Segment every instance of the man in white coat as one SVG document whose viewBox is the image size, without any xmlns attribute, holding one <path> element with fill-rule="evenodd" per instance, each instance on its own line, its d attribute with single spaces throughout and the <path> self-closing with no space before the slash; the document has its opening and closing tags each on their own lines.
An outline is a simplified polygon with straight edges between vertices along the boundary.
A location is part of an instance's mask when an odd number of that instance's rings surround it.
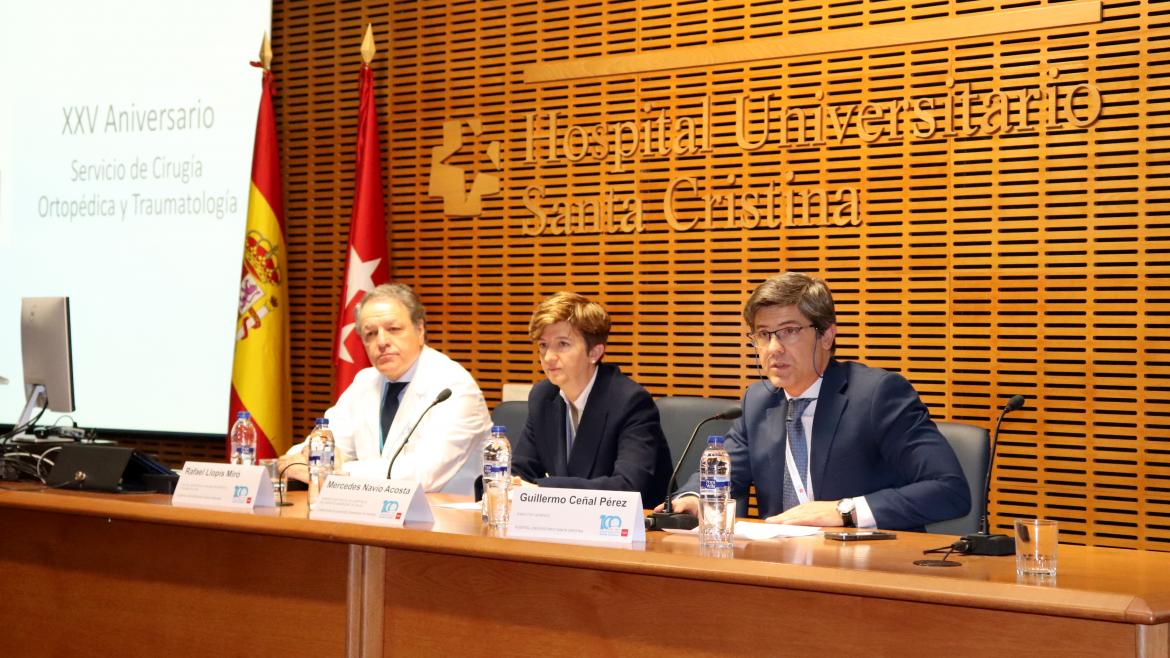
<svg viewBox="0 0 1170 658">
<path fill-rule="evenodd" d="M 444 354 L 425 345 L 425 310 L 409 286 L 401 284 L 382 284 L 366 295 L 356 308 L 356 326 L 372 365 L 360 371 L 332 408 L 325 413 L 336 441 L 336 452 L 343 472 L 360 477 L 385 477 L 390 460 L 417 421 L 419 425 L 393 464 L 392 479 L 417 480 L 426 492 L 440 491 L 470 459 L 478 464 L 478 452 L 492 425 L 482 392 L 469 372 Z M 306 460 L 307 441 L 292 447 L 283 462 Z M 444 388 L 451 390 L 451 397 L 423 415 Z M 307 479 L 307 469 L 293 467 L 287 472 L 298 479 Z"/>
</svg>

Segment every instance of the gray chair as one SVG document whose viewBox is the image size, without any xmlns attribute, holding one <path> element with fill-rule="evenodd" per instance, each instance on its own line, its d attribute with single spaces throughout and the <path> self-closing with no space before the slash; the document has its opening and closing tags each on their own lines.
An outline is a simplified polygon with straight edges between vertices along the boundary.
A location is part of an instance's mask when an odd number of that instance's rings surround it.
<svg viewBox="0 0 1170 658">
<path fill-rule="evenodd" d="M 692 396 L 672 396 L 657 399 L 656 404 L 660 415 L 661 425 L 671 452 L 672 467 L 678 460 L 696 424 L 704 419 L 733 407 L 737 401 L 723 399 Z M 725 434 L 733 422 L 728 420 L 715 420 L 704 425 L 697 437 L 695 443 L 678 473 L 678 486 L 684 484 L 690 476 L 697 472 L 700 457 L 706 444 L 706 437 L 710 435 Z"/>
<path fill-rule="evenodd" d="M 505 426 L 509 439 L 514 442 L 521 434 L 525 426 L 528 413 L 528 401 L 510 401 L 500 403 L 491 412 L 492 424 Z"/>
<path fill-rule="evenodd" d="M 498 404 L 491 412 L 492 425 L 503 425 L 513 446 L 525 427 L 528 413 L 528 401 L 508 401 Z M 468 462 L 479 465 L 471 484 L 471 493 L 477 501 L 481 499 L 483 490 L 482 477 L 482 450 L 478 450 Z"/>
<path fill-rule="evenodd" d="M 441 491 L 443 493 L 451 493 L 461 495 L 473 495 L 477 501 L 482 495 L 482 446 L 476 446 L 463 466 Z M 514 443 L 523 430 L 527 416 L 527 401 L 510 401 L 503 402 L 491 411 L 492 425 L 505 425 L 510 440 Z"/>
<path fill-rule="evenodd" d="M 971 508 L 968 514 L 962 517 L 928 524 L 925 530 L 930 533 L 953 535 L 964 535 L 979 532 L 986 503 L 984 486 L 990 452 L 989 448 L 990 442 L 988 429 L 970 424 L 950 422 L 938 422 L 937 426 L 956 454 L 969 487 L 971 498 Z"/>
</svg>

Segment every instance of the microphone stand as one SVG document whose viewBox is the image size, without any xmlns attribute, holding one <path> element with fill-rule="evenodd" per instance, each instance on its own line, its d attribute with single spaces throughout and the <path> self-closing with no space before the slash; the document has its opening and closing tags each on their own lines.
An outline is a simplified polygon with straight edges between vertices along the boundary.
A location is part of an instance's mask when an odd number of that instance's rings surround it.
<svg viewBox="0 0 1170 658">
<path fill-rule="evenodd" d="M 452 393 L 449 388 L 443 390 L 437 395 L 435 399 L 424 411 L 418 418 L 402 442 L 398 447 L 391 459 L 387 471 L 386 478 L 391 479 L 392 468 L 397 458 L 427 413 L 438 404 L 450 398 Z"/>
<path fill-rule="evenodd" d="M 934 567 L 949 567 L 962 566 L 962 563 L 949 559 L 953 552 L 964 549 L 963 540 L 960 540 L 946 547 L 926 550 L 924 554 L 936 553 L 945 551 L 945 555 L 940 559 L 924 559 L 916 560 L 912 563 L 917 566 Z"/>
<path fill-rule="evenodd" d="M 1000 427 L 1007 414 L 1023 406 L 1025 400 L 1022 395 L 1015 395 L 1005 405 L 997 421 L 990 451 L 988 468 L 985 480 L 984 510 L 982 515 L 980 532 L 964 536 L 961 541 L 965 543 L 960 552 L 967 555 L 990 556 L 1002 556 L 1015 554 L 1015 542 L 1013 538 L 1004 534 L 989 534 L 989 509 L 991 480 Z"/>
<path fill-rule="evenodd" d="M 663 511 L 652 513 L 646 520 L 647 530 L 664 530 L 669 529 L 690 530 L 698 526 L 699 522 L 697 516 L 684 512 L 674 512 L 671 496 L 677 484 L 677 475 L 689 452 L 699 431 L 707 423 L 714 420 L 738 418 L 743 412 L 737 408 L 732 410 L 714 415 L 699 422 L 695 427 L 673 471 L 668 484 L 667 494 L 664 503 Z"/>
<path fill-rule="evenodd" d="M 275 506 L 279 507 L 292 506 L 293 503 L 286 501 L 284 495 L 287 488 L 287 480 L 285 476 L 286 471 L 295 466 L 304 466 L 307 470 L 309 465 L 298 462 L 291 462 L 278 472 L 278 485 L 277 490 L 279 499 Z"/>
</svg>

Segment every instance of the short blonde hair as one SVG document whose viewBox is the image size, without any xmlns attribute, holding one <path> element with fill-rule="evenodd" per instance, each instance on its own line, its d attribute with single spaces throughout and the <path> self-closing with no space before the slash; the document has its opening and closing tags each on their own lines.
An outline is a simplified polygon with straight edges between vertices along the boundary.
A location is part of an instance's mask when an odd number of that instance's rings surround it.
<svg viewBox="0 0 1170 658">
<path fill-rule="evenodd" d="M 583 335 L 588 349 L 607 342 L 611 324 L 609 313 L 599 304 L 591 301 L 579 294 L 563 290 L 542 301 L 534 312 L 529 324 L 529 335 L 534 342 L 538 341 L 544 330 L 550 325 L 564 321 Z"/>
<path fill-rule="evenodd" d="M 377 286 L 363 297 L 354 308 L 354 318 L 360 329 L 361 319 L 361 311 L 368 302 L 396 300 L 401 303 L 410 315 L 412 324 L 422 328 L 425 324 L 425 309 L 414 292 L 409 286 L 399 283 L 385 283 Z"/>
</svg>

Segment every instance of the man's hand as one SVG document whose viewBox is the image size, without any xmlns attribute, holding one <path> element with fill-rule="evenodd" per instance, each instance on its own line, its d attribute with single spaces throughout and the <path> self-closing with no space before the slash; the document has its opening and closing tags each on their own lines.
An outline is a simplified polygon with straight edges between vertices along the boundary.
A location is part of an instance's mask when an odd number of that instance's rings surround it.
<svg viewBox="0 0 1170 658">
<path fill-rule="evenodd" d="M 837 501 L 811 501 L 792 508 L 782 513 L 765 519 L 766 523 L 775 523 L 795 525 L 827 527 L 842 527 L 842 519 L 840 514 L 837 510 Z"/>
<path fill-rule="evenodd" d="M 308 483 L 309 479 L 308 464 L 308 444 L 298 453 L 290 455 L 283 455 L 279 457 L 278 466 L 278 473 L 283 473 L 285 478 L 297 480 L 303 482 Z"/>
<path fill-rule="evenodd" d="M 688 513 L 699 516 L 699 497 L 691 495 L 685 495 L 674 499 L 672 503 L 672 511 L 678 513 Z M 664 510 L 665 505 L 664 503 L 657 506 L 653 512 L 660 512 Z"/>
</svg>

